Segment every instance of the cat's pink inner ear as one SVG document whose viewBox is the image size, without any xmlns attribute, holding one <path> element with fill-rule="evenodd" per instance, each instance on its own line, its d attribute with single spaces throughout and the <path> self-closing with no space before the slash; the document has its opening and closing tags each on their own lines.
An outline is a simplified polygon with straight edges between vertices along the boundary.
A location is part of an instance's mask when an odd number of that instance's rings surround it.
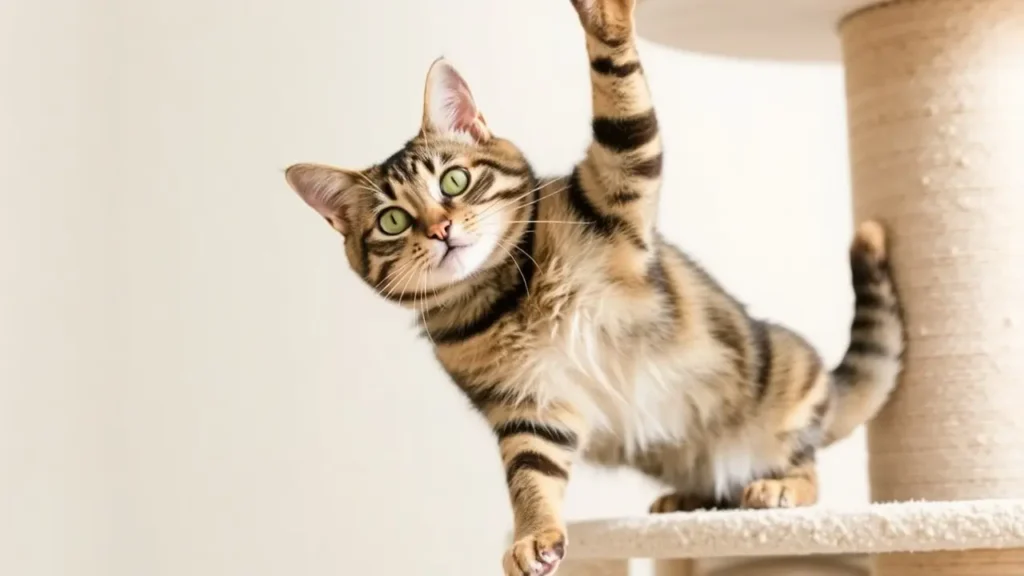
<svg viewBox="0 0 1024 576">
<path fill-rule="evenodd" d="M 474 141 L 483 142 L 491 138 L 490 132 L 477 106 L 467 83 L 452 65 L 442 57 L 433 63 L 427 76 L 424 99 L 424 108 L 423 131 L 443 135 L 468 134 Z"/>
<path fill-rule="evenodd" d="M 334 228 L 343 235 L 348 232 L 349 213 L 354 197 L 351 190 L 357 180 L 358 174 L 330 166 L 306 163 L 293 165 L 286 169 L 285 175 L 288 183 L 299 196 Z"/>
</svg>

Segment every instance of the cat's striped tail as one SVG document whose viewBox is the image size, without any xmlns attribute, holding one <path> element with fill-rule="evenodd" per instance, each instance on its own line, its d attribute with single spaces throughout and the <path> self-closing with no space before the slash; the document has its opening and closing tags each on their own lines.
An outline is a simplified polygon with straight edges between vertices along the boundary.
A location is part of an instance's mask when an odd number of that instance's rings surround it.
<svg viewBox="0 0 1024 576">
<path fill-rule="evenodd" d="M 898 295 L 889 270 L 885 228 L 877 222 L 868 220 L 859 226 L 850 249 L 850 260 L 856 308 L 852 323 L 850 344 L 842 361 L 832 372 L 833 398 L 831 423 L 827 430 L 825 443 L 829 444 L 847 436 L 858 426 L 873 418 L 886 402 L 897 383 L 902 366 L 902 358 L 905 340 L 904 327 Z"/>
</svg>

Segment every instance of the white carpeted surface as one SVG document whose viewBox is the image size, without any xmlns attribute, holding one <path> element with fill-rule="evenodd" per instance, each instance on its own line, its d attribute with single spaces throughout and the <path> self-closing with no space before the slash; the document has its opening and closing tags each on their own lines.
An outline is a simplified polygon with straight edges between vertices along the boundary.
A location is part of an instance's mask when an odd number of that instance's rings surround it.
<svg viewBox="0 0 1024 576">
<path fill-rule="evenodd" d="M 568 526 L 572 559 L 683 558 L 721 558 L 726 557 L 913 552 L 1024 547 L 1024 499 L 953 502 L 916 502 L 879 504 L 853 509 L 814 507 L 799 509 L 763 511 L 756 510 L 699 512 L 574 522 Z"/>
</svg>

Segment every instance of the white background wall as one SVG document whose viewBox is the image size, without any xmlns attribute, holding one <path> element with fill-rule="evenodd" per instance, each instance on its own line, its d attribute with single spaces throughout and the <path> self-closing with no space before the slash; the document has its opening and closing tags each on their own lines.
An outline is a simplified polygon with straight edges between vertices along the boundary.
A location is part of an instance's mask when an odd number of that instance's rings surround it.
<svg viewBox="0 0 1024 576">
<path fill-rule="evenodd" d="M 409 315 L 372 295 L 345 266 L 338 237 L 285 186 L 281 169 L 294 161 L 322 161 L 357 167 L 382 159 L 418 127 L 424 73 L 435 56 L 448 55 L 467 77 L 494 131 L 520 143 L 543 173 L 566 170 L 582 151 L 588 135 L 588 73 L 582 38 L 568 1 L 351 0 L 3 0 L 0 8 L 0 573 L 13 575 L 226 576 L 361 574 L 496 575 L 512 519 L 492 438 L 414 335 Z M 643 52 L 668 145 L 662 227 L 759 313 L 787 322 L 807 335 L 834 363 L 845 347 L 851 302 L 844 250 L 850 231 L 841 75 L 833 69 L 739 63 L 684 55 L 644 44 Z M 635 477 L 582 471 L 569 491 L 571 517 L 642 513 L 657 491 Z M 866 498 L 860 436 L 824 456 L 825 501 L 841 504 Z"/>
</svg>

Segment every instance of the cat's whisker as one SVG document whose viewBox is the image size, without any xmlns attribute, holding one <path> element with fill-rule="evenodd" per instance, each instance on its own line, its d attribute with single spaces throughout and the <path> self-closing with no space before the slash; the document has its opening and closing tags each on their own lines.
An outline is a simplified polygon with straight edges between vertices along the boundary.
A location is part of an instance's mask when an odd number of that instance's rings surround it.
<svg viewBox="0 0 1024 576">
<path fill-rule="evenodd" d="M 413 267 L 405 282 L 402 287 L 399 291 L 399 293 L 404 295 L 406 292 L 406 288 L 409 284 L 418 274 L 422 275 L 423 266 L 422 265 L 425 261 L 421 262 L 417 262 L 417 266 Z M 415 293 L 413 302 L 415 303 L 416 300 Z"/>
<path fill-rule="evenodd" d="M 398 270 L 388 274 L 386 277 L 382 276 L 374 285 L 375 289 L 382 294 L 386 293 L 387 289 L 394 281 L 398 274 L 402 273 L 408 264 L 400 266 Z"/>
<path fill-rule="evenodd" d="M 425 313 L 426 307 L 421 305 L 420 308 L 421 318 L 424 330 L 432 344 L 436 347 L 437 345 L 432 336 L 427 322 Z M 427 297 L 426 291 L 427 287 L 426 281 L 427 277 L 425 274 L 421 276 L 423 290 L 422 290 L 424 301 Z M 416 294 L 420 294 L 418 290 Z"/>
<path fill-rule="evenodd" d="M 508 255 L 512 262 L 516 267 L 523 281 L 527 296 L 528 297 L 530 296 L 529 283 L 522 269 L 516 260 L 508 249 L 504 247 L 500 241 L 496 242 L 496 246 L 502 249 Z"/>
<path fill-rule="evenodd" d="M 440 297 L 438 293 L 438 287 L 436 286 L 432 288 L 433 296 L 436 299 L 440 299 Z M 438 306 L 442 309 L 446 309 L 447 305 L 447 301 L 442 300 L 437 306 Z"/>
<path fill-rule="evenodd" d="M 513 248 L 521 253 L 529 259 L 534 265 L 536 269 L 540 269 L 540 267 L 536 260 L 527 252 L 521 248 L 517 245 L 513 244 L 508 244 Z"/>
<path fill-rule="evenodd" d="M 515 198 L 507 200 L 505 203 L 493 205 L 484 211 L 482 214 L 488 213 L 488 211 L 502 209 L 513 204 L 542 189 L 551 183 L 543 183 Z"/>
<path fill-rule="evenodd" d="M 593 222 L 585 221 L 563 221 L 541 220 L 515 220 L 511 221 L 508 221 L 508 223 L 525 223 L 548 224 L 562 224 L 585 225 L 591 225 Z"/>
<path fill-rule="evenodd" d="M 397 270 L 389 274 L 389 279 L 385 286 L 378 289 L 382 292 L 386 292 L 397 280 L 401 276 L 398 276 L 402 274 L 410 268 L 416 261 L 409 261 L 399 266 Z"/>
<path fill-rule="evenodd" d="M 399 283 L 406 280 L 411 273 L 412 275 L 413 269 L 409 268 L 399 277 L 397 277 L 390 287 L 386 292 L 386 297 L 391 298 L 395 297 L 395 292 L 398 287 Z"/>
<path fill-rule="evenodd" d="M 408 284 L 409 280 L 414 276 L 417 271 L 419 267 L 419 261 L 413 261 L 412 263 L 413 265 L 403 274 L 401 278 L 403 282 L 401 283 L 402 288 L 398 291 L 400 294 L 404 294 L 405 288 Z M 399 288 L 397 284 L 389 291 L 389 296 L 393 296 L 395 288 Z"/>
<path fill-rule="evenodd" d="M 536 186 L 516 197 L 509 199 L 510 202 L 514 202 L 522 199 L 542 189 L 546 186 L 550 184 L 550 182 L 544 182 L 540 183 Z"/>
<path fill-rule="evenodd" d="M 536 191 L 537 190 L 532 190 L 521 196 L 503 201 L 498 201 L 484 209 L 478 216 L 482 219 L 487 218 L 496 213 L 498 213 L 514 205 Z"/>
<path fill-rule="evenodd" d="M 482 212 L 478 217 L 481 220 L 488 218 L 502 211 L 507 208 L 512 207 L 517 200 L 512 200 L 507 203 L 500 205 L 493 206 Z M 568 189 L 568 186 L 566 186 L 524 204 L 514 206 L 513 209 L 517 211 L 542 201 L 560 193 Z M 531 193 L 537 190 L 535 188 Z"/>
<path fill-rule="evenodd" d="M 364 190 L 371 193 L 379 193 L 379 191 L 369 187 L 358 184 L 354 184 L 351 188 L 353 189 Z"/>
<path fill-rule="evenodd" d="M 357 174 L 363 181 L 369 185 L 372 190 L 384 196 L 386 196 L 379 186 L 370 179 L 364 174 L 361 172 L 357 172 Z"/>
<path fill-rule="evenodd" d="M 527 203 L 515 206 L 514 210 L 521 210 L 521 209 L 538 203 L 546 199 L 556 195 L 568 189 L 568 186 L 566 186 L 546 194 Z"/>
<path fill-rule="evenodd" d="M 382 278 L 378 284 L 377 289 L 383 293 L 387 293 L 387 291 L 406 270 L 411 266 L 411 262 L 407 262 L 400 265 L 398 269 L 389 273 L 387 278 Z"/>
</svg>

